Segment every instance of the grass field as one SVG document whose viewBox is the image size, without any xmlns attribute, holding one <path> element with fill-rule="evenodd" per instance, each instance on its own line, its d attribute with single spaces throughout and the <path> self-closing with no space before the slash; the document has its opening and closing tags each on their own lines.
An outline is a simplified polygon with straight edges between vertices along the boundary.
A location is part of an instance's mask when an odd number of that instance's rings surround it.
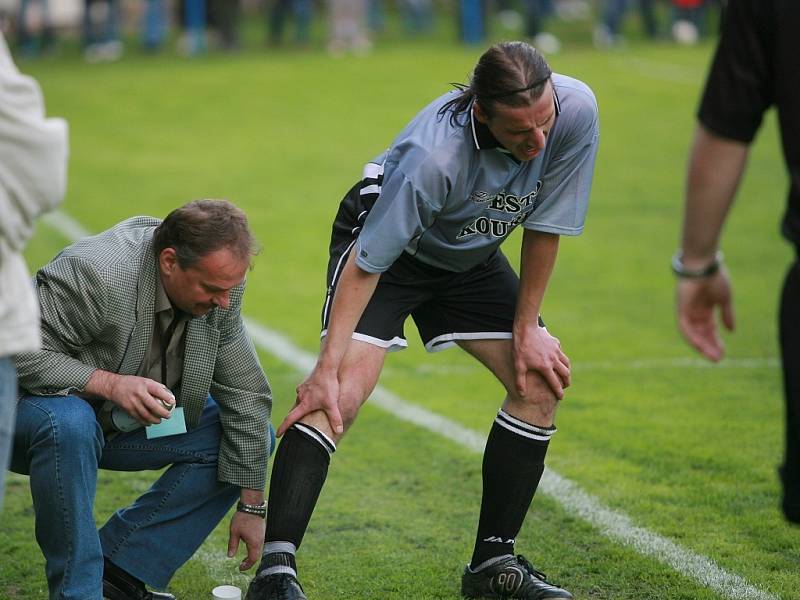
<svg viewBox="0 0 800 600">
<path fill-rule="evenodd" d="M 779 490 L 775 469 L 782 455 L 783 411 L 776 343 L 776 308 L 779 286 L 791 252 L 777 234 L 787 183 L 773 114 L 755 144 L 745 182 L 722 242 L 735 285 L 738 328 L 726 338 L 729 359 L 714 367 L 697 360 L 679 338 L 672 319 L 673 281 L 667 264 L 677 242 L 685 161 L 697 99 L 712 48 L 631 44 L 623 50 L 605 53 L 574 44 L 550 60 L 555 70 L 583 79 L 595 90 L 601 110 L 601 145 L 586 232 L 579 238 L 565 240 L 542 312 L 574 363 L 573 384 L 558 415 L 559 432 L 551 445 L 547 465 L 615 513 L 744 579 L 726 592 L 679 572 L 660 551 L 624 544 L 565 505 L 556 494 L 538 494 L 516 548 L 581 599 L 625 599 L 800 598 L 800 530 L 784 524 L 777 510 Z M 364 161 L 381 151 L 415 111 L 454 81 L 464 81 L 481 50 L 428 39 L 418 44 L 386 43 L 368 57 L 336 60 L 316 51 L 301 53 L 255 51 L 198 60 L 131 55 L 118 64 L 88 66 L 72 56 L 21 65 L 42 83 L 50 114 L 67 117 L 71 130 L 70 184 L 63 210 L 90 231 L 101 230 L 135 213 L 161 216 L 189 199 L 227 197 L 246 209 L 263 248 L 250 277 L 245 307 L 248 317 L 287 338 L 308 355 L 316 352 L 329 227 L 341 195 L 356 180 Z M 480 498 L 480 453 L 368 405 L 332 461 L 330 476 L 298 558 L 302 580 L 310 599 L 457 599 L 460 570 L 470 555 Z M 486 434 L 501 398 L 500 388 L 485 371 L 459 350 L 426 356 L 409 324 L 410 350 L 390 356 L 381 382 L 385 390 L 470 430 Z M 0 532 L 0 598 L 34 600 L 47 597 L 26 477 L 10 476 Z M 181 600 L 205 600 L 214 585 L 229 582 L 245 587 L 247 580 L 224 555 L 227 534 L 224 522 L 169 586 Z M 145 489 L 156 475 L 102 473 L 96 506 L 98 523 Z M 274 389 L 274 420 L 281 421 L 302 375 L 289 358 L 264 351 L 260 357 Z M 68 241 L 56 229 L 42 224 L 28 251 L 31 267 L 43 264 Z M 505 245 L 507 255 L 516 261 L 518 236 Z"/>
</svg>

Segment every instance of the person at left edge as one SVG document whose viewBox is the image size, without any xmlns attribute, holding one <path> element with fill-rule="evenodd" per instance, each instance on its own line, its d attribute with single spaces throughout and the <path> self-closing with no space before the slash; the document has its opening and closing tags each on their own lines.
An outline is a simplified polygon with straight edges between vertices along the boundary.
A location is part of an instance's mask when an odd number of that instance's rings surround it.
<svg viewBox="0 0 800 600">
<path fill-rule="evenodd" d="M 39 318 L 28 271 L 22 252 L 33 233 L 36 218 L 61 203 L 66 189 L 69 147 L 67 122 L 60 118 L 46 117 L 43 95 L 37 81 L 20 73 L 13 60 L 5 39 L 0 30 L 0 510 L 2 506 L 6 470 L 10 456 L 11 434 L 15 418 L 17 382 L 13 356 L 21 352 L 39 349 Z"/>
<path fill-rule="evenodd" d="M 36 521 L 36 537 L 44 556 L 50 599 L 111 600 L 174 599 L 172 594 L 149 591 L 146 586 L 163 589 L 239 498 L 230 526 L 228 556 L 233 556 L 243 540 L 248 552 L 239 569 L 249 569 L 260 556 L 264 535 L 264 490 L 267 461 L 272 447 L 271 391 L 244 326 L 240 312 L 245 280 L 256 245 L 243 212 L 228 201 L 198 200 L 172 211 L 163 222 L 151 217 L 133 217 L 102 233 L 72 244 L 36 273 L 35 285 L 42 317 L 42 350 L 17 356 L 21 397 L 18 408 L 11 463 L 13 471 L 29 474 Z M 169 467 L 132 505 L 117 511 L 98 531 L 92 515 L 98 468 L 126 471 L 157 469 Z M 142 427 L 129 431 L 115 431 L 107 418 L 113 408 L 145 426 L 185 417 L 186 433 L 157 437 Z"/>
</svg>

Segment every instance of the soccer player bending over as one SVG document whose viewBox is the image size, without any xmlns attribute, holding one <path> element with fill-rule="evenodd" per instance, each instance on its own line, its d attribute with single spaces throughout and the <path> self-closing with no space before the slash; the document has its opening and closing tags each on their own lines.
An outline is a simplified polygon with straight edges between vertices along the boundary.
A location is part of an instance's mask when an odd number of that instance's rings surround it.
<svg viewBox="0 0 800 600">
<path fill-rule="evenodd" d="M 295 558 L 327 474 L 331 454 L 377 383 L 387 352 L 404 348 L 403 323 L 411 315 L 429 352 L 458 345 L 485 365 L 504 386 L 506 395 L 489 435 L 483 459 L 483 494 L 474 552 L 462 576 L 462 595 L 474 598 L 572 599 L 571 593 L 550 583 L 521 556 L 514 556 L 514 545 L 544 469 L 544 459 L 554 427 L 555 408 L 570 383 L 570 364 L 557 339 L 545 329 L 539 310 L 555 262 L 560 235 L 578 235 L 583 229 L 598 143 L 598 115 L 594 94 L 583 82 L 552 72 L 542 55 L 525 42 L 508 42 L 493 46 L 481 56 L 468 85 L 433 100 L 397 136 L 388 150 L 366 165 L 363 178 L 343 198 L 333 226 L 328 273 L 328 294 L 323 308 L 321 352 L 314 370 L 297 389 L 297 402 L 278 430 L 284 438 L 277 452 L 270 485 L 264 553 L 257 577 L 251 582 L 246 600 L 306 599 L 297 577 Z M 518 225 L 524 229 L 519 278 L 498 247 Z"/>
</svg>

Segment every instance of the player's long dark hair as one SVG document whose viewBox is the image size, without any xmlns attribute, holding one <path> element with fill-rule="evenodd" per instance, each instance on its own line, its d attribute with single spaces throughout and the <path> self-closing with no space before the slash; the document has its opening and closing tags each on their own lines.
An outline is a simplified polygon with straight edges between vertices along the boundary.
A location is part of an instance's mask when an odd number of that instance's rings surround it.
<svg viewBox="0 0 800 600">
<path fill-rule="evenodd" d="M 474 99 L 480 103 L 481 108 L 488 118 L 492 118 L 497 103 L 515 107 L 529 105 L 540 97 L 552 72 L 544 57 L 532 46 L 524 42 L 515 41 L 498 43 L 487 50 L 480 58 L 470 78 L 469 84 L 454 84 L 461 92 L 443 106 L 438 112 L 440 119 L 449 112 L 451 123 L 456 126 L 460 116 L 468 109 Z"/>
</svg>

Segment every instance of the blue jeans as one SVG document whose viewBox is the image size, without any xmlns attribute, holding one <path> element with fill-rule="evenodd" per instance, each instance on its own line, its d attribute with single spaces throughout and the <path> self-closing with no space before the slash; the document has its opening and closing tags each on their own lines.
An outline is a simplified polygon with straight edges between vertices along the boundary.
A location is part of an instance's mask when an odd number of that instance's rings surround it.
<svg viewBox="0 0 800 600">
<path fill-rule="evenodd" d="M 152 587 L 164 589 L 179 566 L 189 559 L 237 500 L 240 488 L 217 480 L 217 457 L 221 434 L 218 407 L 210 397 L 198 426 L 185 434 L 148 440 L 143 428 L 106 440 L 90 405 L 81 398 L 25 396 L 18 404 L 11 467 L 15 472 L 29 474 L 36 520 L 36 539 L 46 559 L 45 567 L 51 599 L 102 600 L 103 556 Z M 131 505 L 116 512 L 98 532 L 92 511 L 99 468 L 121 471 L 155 470 L 169 467 L 148 490 Z"/>
<path fill-rule="evenodd" d="M 16 371 L 12 357 L 0 357 L 0 510 L 2 509 L 5 480 L 5 473 L 9 463 L 11 442 L 14 425 L 14 419 L 16 403 L 17 387 Z"/>
</svg>

